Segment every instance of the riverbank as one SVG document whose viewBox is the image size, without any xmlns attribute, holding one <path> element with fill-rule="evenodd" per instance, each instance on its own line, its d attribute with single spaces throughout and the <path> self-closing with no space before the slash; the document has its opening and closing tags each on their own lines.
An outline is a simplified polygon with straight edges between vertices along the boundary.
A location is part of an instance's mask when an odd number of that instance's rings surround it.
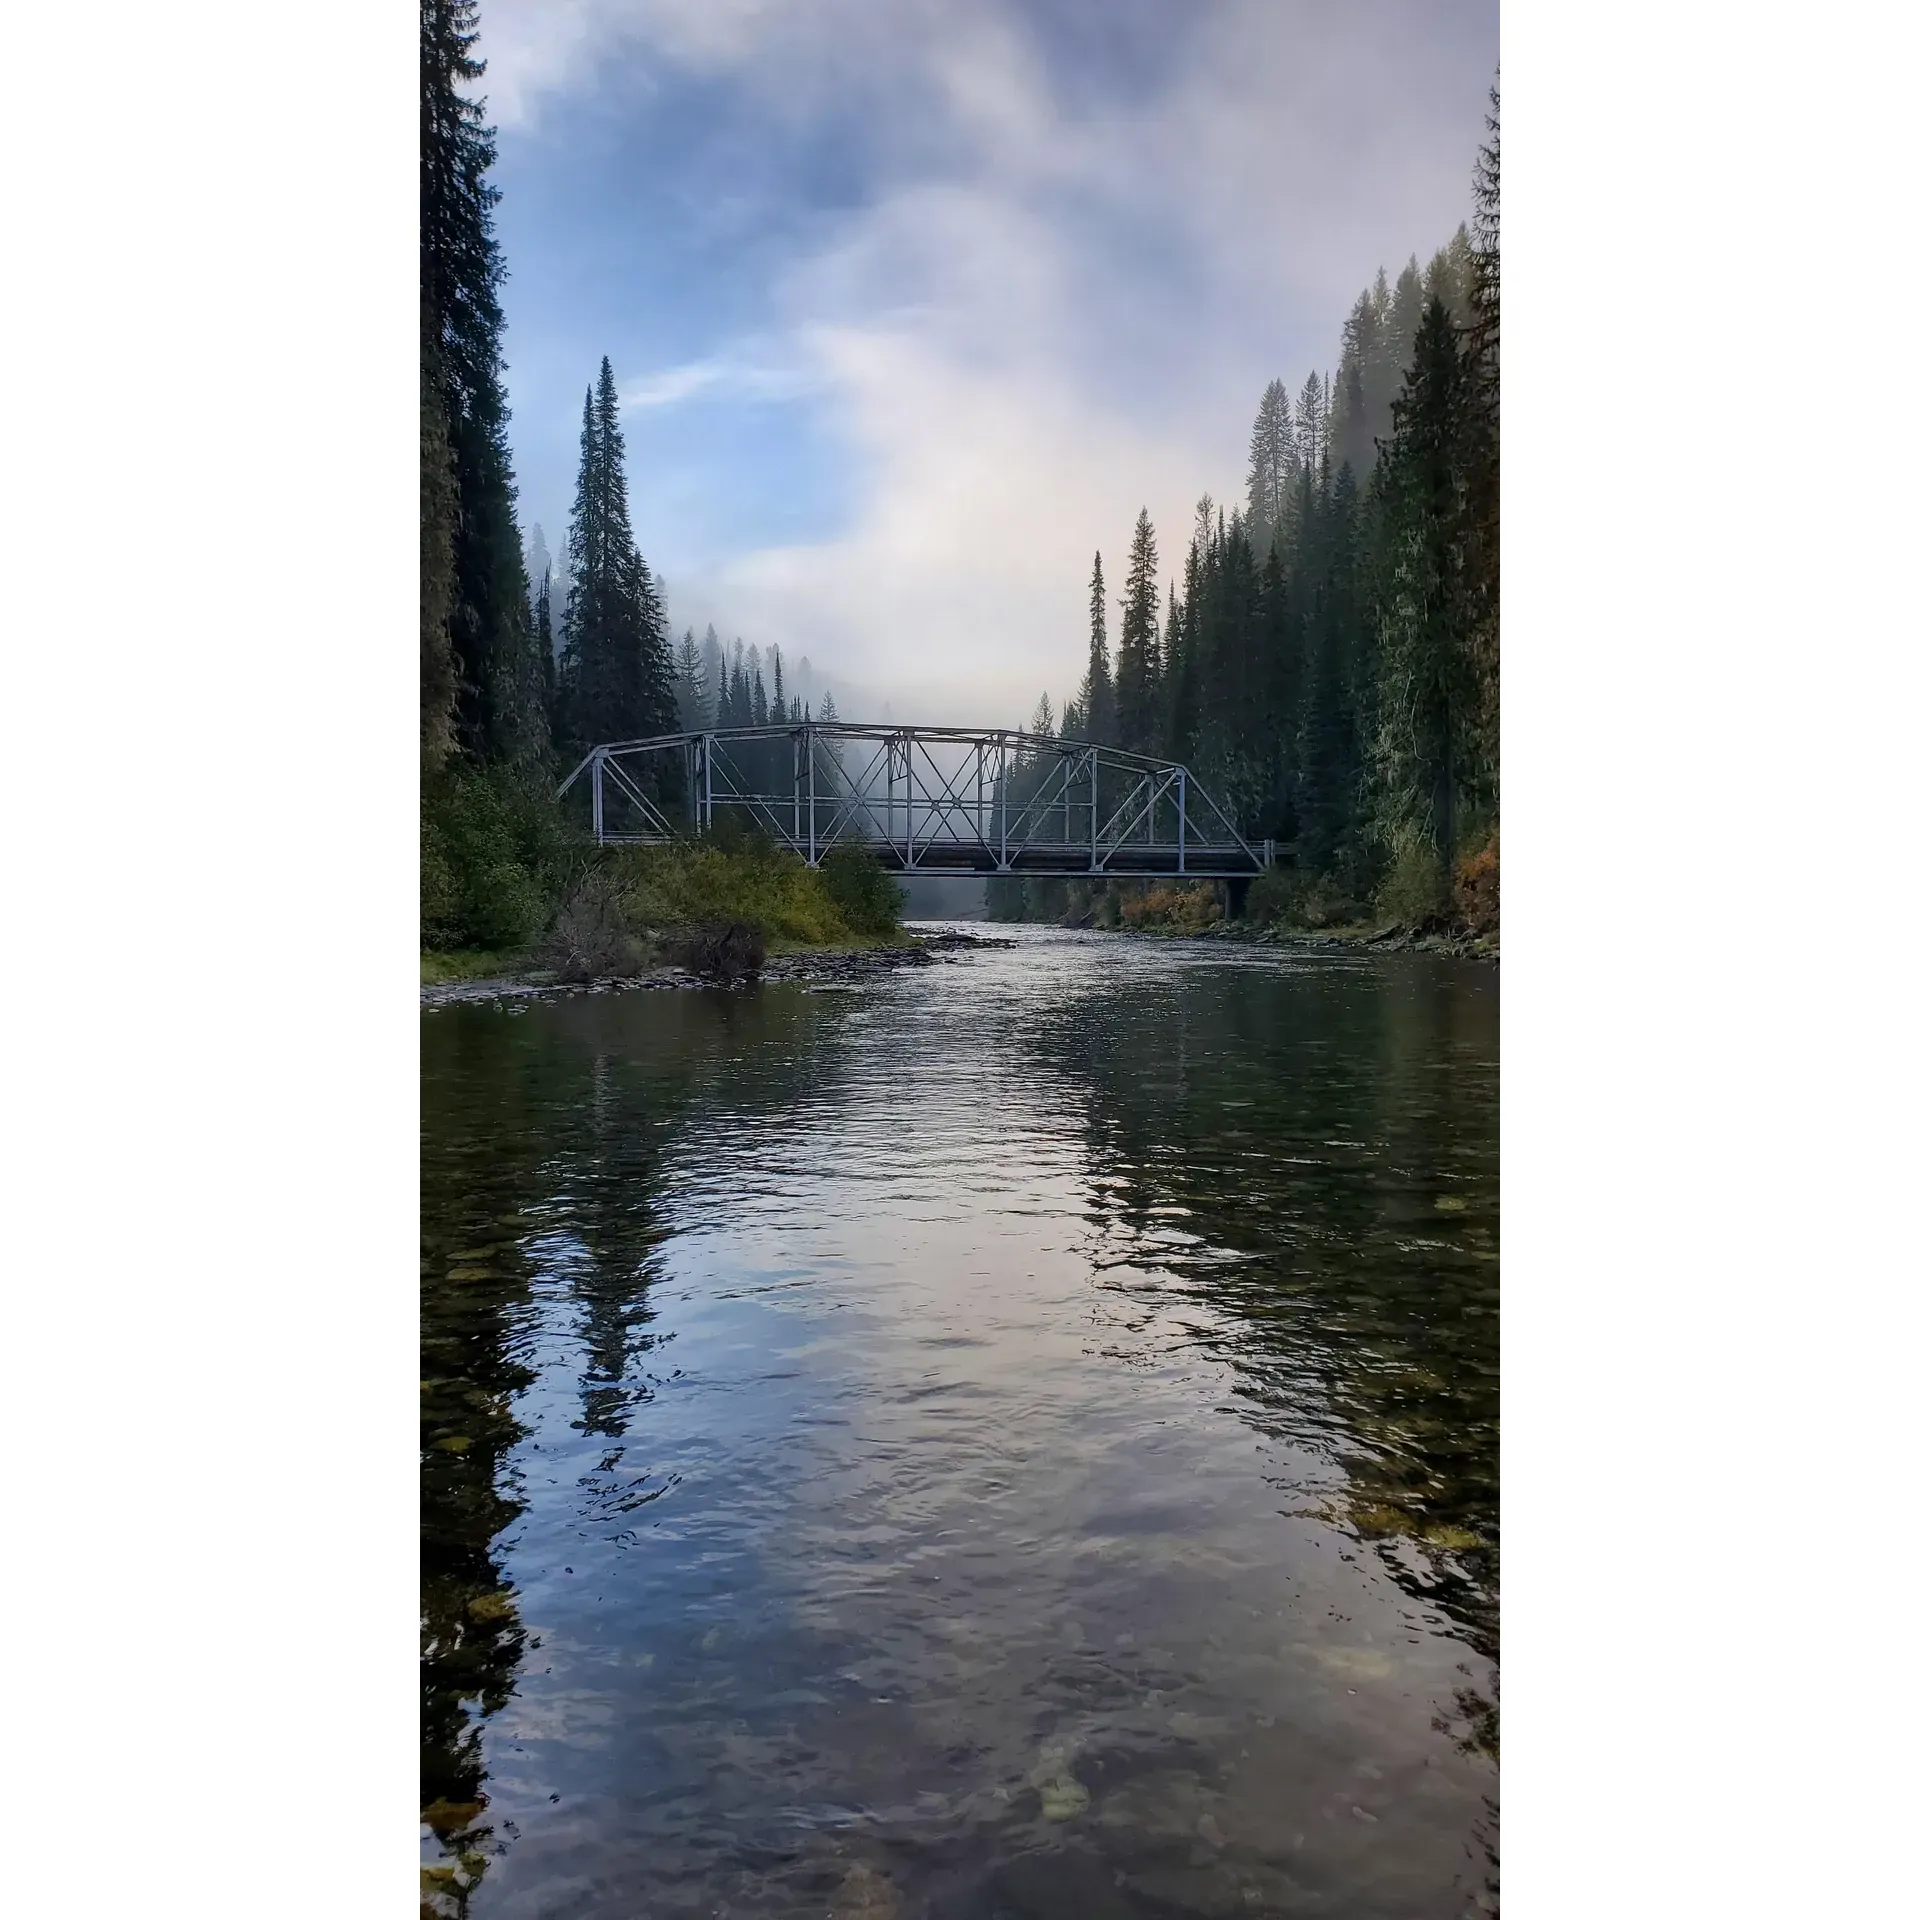
<svg viewBox="0 0 1920 1920">
<path fill-rule="evenodd" d="M 1116 933 L 1138 940 L 1221 940 L 1245 945 L 1359 949 L 1375 952 L 1419 952 L 1498 961 L 1500 953 L 1499 933 L 1456 934 L 1410 929 L 1398 923 L 1376 924 L 1359 923 L 1317 929 L 1219 919 L 1199 925 L 1133 923 L 1123 920 L 1116 926 L 1098 926 L 1086 920 L 1058 922 L 988 922 L 992 925 L 1055 924 Z"/>
<path fill-rule="evenodd" d="M 756 971 L 732 981 L 669 963 L 650 964 L 633 973 L 608 976 L 588 982 L 564 982 L 552 971 L 528 966 L 510 967 L 481 978 L 422 980 L 421 1003 L 423 1011 L 465 1003 L 551 999 L 619 991 L 741 987 L 755 981 L 854 984 L 904 968 L 952 962 L 965 952 L 1014 946 L 1010 940 L 946 930 L 928 935 L 908 935 L 902 940 L 862 947 L 800 950 L 770 955 Z"/>
<path fill-rule="evenodd" d="M 1243 944 L 1357 948 L 1377 952 L 1414 951 L 1497 961 L 1501 952 L 1498 933 L 1474 936 L 1410 930 L 1399 925 L 1369 926 L 1364 925 L 1310 930 L 1271 925 L 1256 926 L 1241 922 L 1222 922 L 1191 937 L 1229 939 Z"/>
</svg>

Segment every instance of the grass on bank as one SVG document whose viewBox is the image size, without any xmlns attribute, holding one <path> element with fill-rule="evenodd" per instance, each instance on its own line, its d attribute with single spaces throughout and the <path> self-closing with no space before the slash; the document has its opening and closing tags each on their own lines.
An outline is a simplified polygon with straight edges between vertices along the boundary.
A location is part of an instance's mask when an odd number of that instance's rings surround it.
<svg viewBox="0 0 1920 1920">
<path fill-rule="evenodd" d="M 489 949 L 469 949 L 447 952 L 422 949 L 420 965 L 421 985 L 443 985 L 511 976 L 526 970 L 534 964 L 530 948 L 523 946 Z"/>
</svg>

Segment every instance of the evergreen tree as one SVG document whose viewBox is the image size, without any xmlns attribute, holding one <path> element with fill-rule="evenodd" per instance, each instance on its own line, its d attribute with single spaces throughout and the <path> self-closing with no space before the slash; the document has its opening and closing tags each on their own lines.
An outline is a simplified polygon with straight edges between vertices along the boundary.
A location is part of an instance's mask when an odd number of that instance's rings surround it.
<svg viewBox="0 0 1920 1920">
<path fill-rule="evenodd" d="M 1114 744 L 1114 704 L 1112 670 L 1107 641 L 1106 598 L 1100 553 L 1096 552 L 1090 590 L 1091 624 L 1088 667 L 1080 704 L 1085 737 L 1096 744 Z"/>
<path fill-rule="evenodd" d="M 1122 608 L 1121 636 L 1114 677 L 1114 725 L 1117 744 L 1134 752 L 1148 752 L 1155 735 L 1161 664 L 1157 626 L 1157 549 L 1152 524 L 1143 506 L 1134 531 Z"/>
<path fill-rule="evenodd" d="M 1390 436 L 1392 429 L 1391 403 L 1399 394 L 1406 364 L 1400 356 L 1391 318 L 1392 293 L 1383 267 L 1378 270 L 1368 300 L 1372 318 L 1359 368 L 1365 420 L 1363 438 L 1367 457 L 1365 466 L 1356 466 L 1356 476 L 1364 480 L 1372 468 L 1379 444 Z"/>
<path fill-rule="evenodd" d="M 1336 471 L 1343 465 L 1359 475 L 1370 469 L 1374 456 L 1374 447 L 1367 433 L 1367 412 L 1360 356 L 1344 360 L 1336 380 L 1329 432 L 1329 458 Z"/>
<path fill-rule="evenodd" d="M 1256 415 L 1249 454 L 1248 491 L 1248 514 L 1250 533 L 1257 557 L 1264 559 L 1280 526 L 1287 486 L 1297 463 L 1294 423 L 1286 390 L 1281 380 L 1274 379 L 1265 387 Z"/>
<path fill-rule="evenodd" d="M 587 396 L 583 417 L 580 475 L 568 541 L 570 580 L 565 623 L 566 666 L 564 707 L 575 746 L 674 732 L 678 717 L 665 608 L 648 566 L 634 544 L 628 511 L 624 438 L 610 362 L 603 358 L 597 385 Z"/>
<path fill-rule="evenodd" d="M 1399 396 L 1400 385 L 1412 363 L 1415 340 L 1420 327 L 1425 305 L 1417 259 L 1410 257 L 1396 281 L 1386 318 L 1385 333 L 1391 362 L 1398 377 L 1392 390 L 1395 398 Z"/>
<path fill-rule="evenodd" d="M 532 600 L 536 603 L 542 590 L 548 584 L 552 563 L 546 544 L 543 530 L 539 523 L 534 523 L 525 554 L 525 571 Z"/>
<path fill-rule="evenodd" d="M 1474 214 L 1466 354 L 1471 400 L 1468 425 L 1466 587 L 1470 605 L 1471 648 L 1477 685 L 1478 788 L 1498 795 L 1499 684 L 1499 96 L 1497 84 L 1491 93 L 1487 143 L 1479 151 L 1473 179 Z"/>
<path fill-rule="evenodd" d="M 722 723 L 727 728 L 744 728 L 752 725 L 752 701 L 746 675 L 745 649 L 737 636 L 733 644 L 726 685 L 727 689 L 726 716 Z"/>
<path fill-rule="evenodd" d="M 782 726 L 789 718 L 783 676 L 783 665 L 780 651 L 777 645 L 770 649 L 774 683 L 773 697 L 769 709 L 769 720 L 773 724 Z"/>
<path fill-rule="evenodd" d="M 534 642 L 541 669 L 542 702 L 550 721 L 556 709 L 557 693 L 557 666 L 555 654 L 555 640 L 551 609 L 551 565 L 542 568 L 534 604 Z"/>
<path fill-rule="evenodd" d="M 1439 301 L 1456 327 L 1463 327 L 1469 323 L 1472 274 L 1472 249 L 1466 225 L 1462 223 L 1445 247 L 1437 251 L 1428 265 L 1422 281 L 1422 297 L 1425 302 Z"/>
<path fill-rule="evenodd" d="M 1296 438 L 1299 466 L 1309 473 L 1316 473 L 1321 461 L 1327 425 L 1325 399 L 1320 374 L 1311 371 L 1302 387 L 1296 414 Z"/>
<path fill-rule="evenodd" d="M 709 622 L 701 644 L 701 679 L 704 706 L 708 725 L 719 726 L 726 723 L 719 716 L 724 708 L 727 681 L 725 653 L 714 626 Z"/>
<path fill-rule="evenodd" d="M 421 465 L 420 494 L 421 749 L 423 764 L 430 769 L 442 764 L 452 749 L 455 681 L 451 634 L 454 567 L 454 532 L 458 494 L 435 351 L 429 343 L 423 343 L 420 402 Z"/>
<path fill-rule="evenodd" d="M 421 365 L 432 392 L 423 396 L 423 745 L 444 739 L 438 704 L 446 686 L 438 629 L 441 594 L 445 593 L 445 651 L 452 678 L 451 733 L 456 744 L 481 761 L 534 761 L 545 749 L 544 677 L 533 646 L 531 603 L 520 542 L 507 440 L 499 288 L 505 274 L 492 222 L 499 191 L 486 178 L 496 155 L 481 103 L 467 91 L 486 69 L 476 56 L 476 0 L 421 0 L 420 255 Z"/>
<path fill-rule="evenodd" d="M 1295 741 L 1299 694 L 1298 635 L 1286 564 L 1277 545 L 1269 549 L 1258 573 L 1254 662 L 1259 708 L 1255 752 L 1260 778 L 1260 816 L 1256 823 L 1265 837 L 1291 838 L 1296 772 Z"/>
<path fill-rule="evenodd" d="M 1183 611 L 1176 588 L 1170 580 L 1163 636 L 1163 661 L 1156 715 L 1154 751 L 1162 756 L 1183 759 L 1188 748 L 1189 734 L 1182 724 L 1183 695 L 1190 686 L 1184 637 Z M 1190 708 L 1190 699 L 1183 704 Z"/>
<path fill-rule="evenodd" d="M 1214 506 L 1210 495 L 1203 494 L 1196 507 L 1195 527 L 1185 561 L 1177 636 L 1171 615 L 1169 622 L 1168 661 L 1163 741 L 1167 755 L 1189 764 L 1198 758 L 1205 693 L 1205 663 L 1200 624 L 1206 553 L 1211 543 Z"/>
<path fill-rule="evenodd" d="M 709 723 L 708 705 L 701 653 L 690 626 L 683 635 L 678 655 L 675 692 L 681 730 L 691 732 L 704 730 Z"/>
<path fill-rule="evenodd" d="M 1360 725 L 1369 650 L 1364 639 L 1364 616 L 1357 590 L 1356 555 L 1359 491 L 1350 465 L 1346 465 L 1321 489 L 1315 515 L 1312 552 L 1302 558 L 1310 584 L 1300 641 L 1296 816 L 1303 865 L 1320 873 L 1353 866 L 1359 829 L 1363 755 Z"/>
<path fill-rule="evenodd" d="M 1386 517 L 1386 572 L 1379 609 L 1380 683 L 1376 749 L 1383 822 L 1396 837 L 1410 836 L 1433 850 L 1444 873 L 1454 861 L 1462 803 L 1474 795 L 1479 704 L 1471 654 L 1471 609 L 1465 582 L 1469 381 L 1457 334 L 1440 301 L 1432 302 L 1422 323 L 1403 399 L 1396 407 L 1396 432 L 1387 452 L 1383 504 Z"/>
<path fill-rule="evenodd" d="M 1054 731 L 1052 708 L 1047 694 L 1043 689 L 1026 731 L 1040 738 L 1051 738 Z"/>
</svg>

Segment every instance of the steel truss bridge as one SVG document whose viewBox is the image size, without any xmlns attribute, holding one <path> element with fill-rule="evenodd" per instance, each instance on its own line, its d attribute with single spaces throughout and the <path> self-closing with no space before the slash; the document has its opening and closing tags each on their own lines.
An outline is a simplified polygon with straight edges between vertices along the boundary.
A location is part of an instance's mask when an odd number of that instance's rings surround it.
<svg viewBox="0 0 1920 1920">
<path fill-rule="evenodd" d="M 836 846 L 863 846 L 894 872 L 1250 879 L 1288 849 L 1246 841 L 1185 766 L 1104 746 L 1014 731 L 811 722 L 675 734 L 595 746 L 560 786 L 562 795 L 582 782 L 591 799 L 593 835 L 600 845 L 665 844 L 734 821 L 799 854 L 813 867 Z"/>
</svg>

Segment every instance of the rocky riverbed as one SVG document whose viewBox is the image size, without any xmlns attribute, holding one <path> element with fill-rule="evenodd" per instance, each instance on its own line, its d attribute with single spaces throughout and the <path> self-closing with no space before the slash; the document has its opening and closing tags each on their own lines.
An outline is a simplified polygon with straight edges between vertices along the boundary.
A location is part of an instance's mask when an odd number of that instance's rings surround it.
<svg viewBox="0 0 1920 1920">
<path fill-rule="evenodd" d="M 906 967 L 949 963 L 972 950 L 1012 947 L 1013 941 L 951 930 L 915 936 L 898 945 L 862 949 L 802 951 L 770 956 L 756 974 L 731 982 L 672 965 L 655 965 L 636 975 L 603 978 L 587 982 L 562 982 L 554 974 L 535 970 L 477 980 L 421 985 L 421 1004 L 424 1011 L 455 1004 L 554 998 L 593 993 L 694 988 L 723 989 L 742 987 L 755 981 L 853 984 Z"/>
</svg>

